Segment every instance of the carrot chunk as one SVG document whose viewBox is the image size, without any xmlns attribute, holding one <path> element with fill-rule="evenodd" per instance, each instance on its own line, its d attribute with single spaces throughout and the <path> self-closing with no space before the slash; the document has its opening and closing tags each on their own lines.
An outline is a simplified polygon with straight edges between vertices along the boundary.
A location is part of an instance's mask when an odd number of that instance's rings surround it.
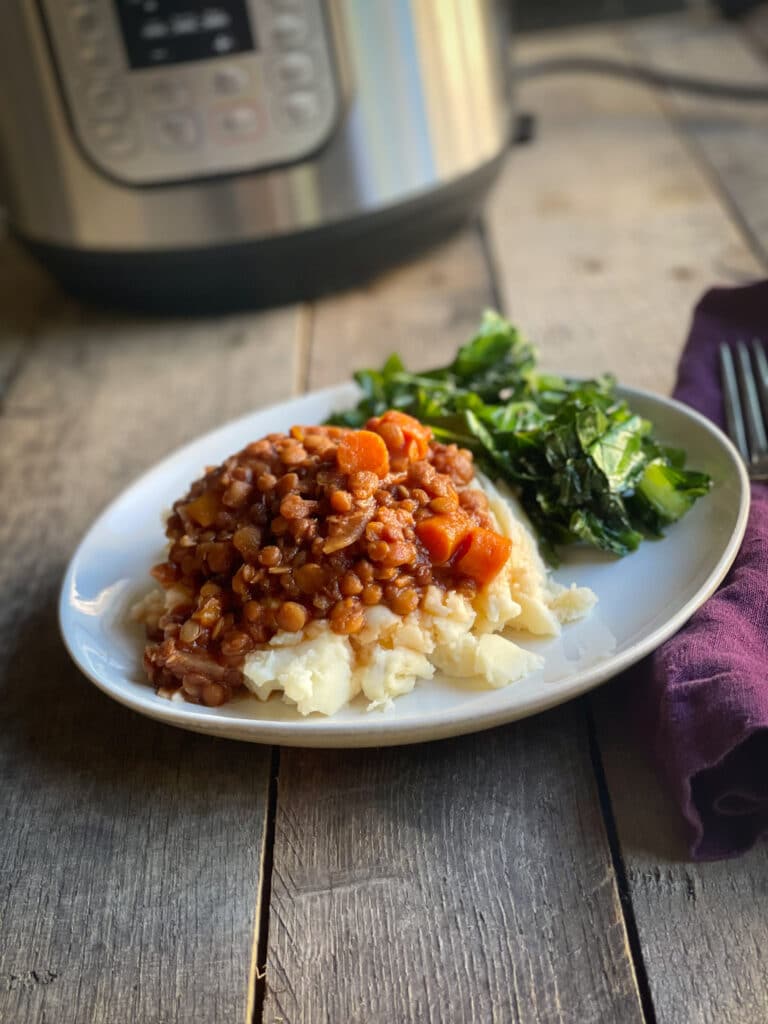
<svg viewBox="0 0 768 1024">
<path fill-rule="evenodd" d="M 422 519 L 416 526 L 416 534 L 427 550 L 433 563 L 438 564 L 447 562 L 454 553 L 471 530 L 472 525 L 468 518 L 460 512 L 435 515 Z"/>
<path fill-rule="evenodd" d="M 397 410 L 388 410 L 379 418 L 369 421 L 367 426 L 378 431 L 379 427 L 384 426 L 383 435 L 387 438 L 391 437 L 392 433 L 387 427 L 398 427 L 404 441 L 398 453 L 405 453 L 412 462 L 425 458 L 428 452 L 429 442 L 432 436 L 431 428 L 421 423 L 413 417 Z"/>
<path fill-rule="evenodd" d="M 215 522 L 220 507 L 219 500 L 215 492 L 208 490 L 192 501 L 186 507 L 186 511 L 189 517 L 201 526 L 208 529 Z"/>
<path fill-rule="evenodd" d="M 491 530 L 475 526 L 468 534 L 454 564 L 456 571 L 473 578 L 483 586 L 491 582 L 499 573 L 508 559 L 512 546 L 511 540 Z"/>
<path fill-rule="evenodd" d="M 356 430 L 345 435 L 340 441 L 337 452 L 337 460 L 339 468 L 346 474 L 351 474 L 359 472 L 372 472 L 380 478 L 386 476 L 389 471 L 389 454 L 385 443 L 379 435 L 369 430 Z"/>
</svg>

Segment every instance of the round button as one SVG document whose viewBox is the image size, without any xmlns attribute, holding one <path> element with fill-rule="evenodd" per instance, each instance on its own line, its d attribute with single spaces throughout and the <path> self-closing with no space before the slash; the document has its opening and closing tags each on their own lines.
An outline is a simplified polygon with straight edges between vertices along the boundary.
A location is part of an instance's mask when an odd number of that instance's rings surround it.
<svg viewBox="0 0 768 1024">
<path fill-rule="evenodd" d="M 312 59 L 308 54 L 301 52 L 290 52 L 278 59 L 276 66 L 276 72 L 280 85 L 285 88 L 294 88 L 311 84 L 314 78 L 314 65 Z"/>
<path fill-rule="evenodd" d="M 94 135 L 97 140 L 101 150 L 113 156 L 127 156 L 136 151 L 137 147 L 137 141 L 135 133 L 127 126 L 121 123 L 109 122 L 101 122 L 95 126 Z"/>
<path fill-rule="evenodd" d="M 304 90 L 291 93 L 283 100 L 283 109 L 290 124 L 295 127 L 305 127 L 317 118 L 319 110 L 318 98 L 315 93 Z"/>
<path fill-rule="evenodd" d="M 94 71 L 103 71 L 112 67 L 114 62 L 111 54 L 103 48 L 95 45 L 90 44 L 82 47 L 79 52 L 80 61 Z"/>
<path fill-rule="evenodd" d="M 212 84 L 214 92 L 223 96 L 236 95 L 244 91 L 249 82 L 248 72 L 243 68 L 237 65 L 225 65 L 217 68 L 212 76 Z"/>
<path fill-rule="evenodd" d="M 296 15 L 287 13 L 276 16 L 273 22 L 272 33 L 274 40 L 281 49 L 287 49 L 299 46 L 305 41 L 307 34 L 307 25 L 304 19 Z"/>
<path fill-rule="evenodd" d="M 87 95 L 88 105 L 91 113 L 95 118 L 104 119 L 116 119 L 125 116 L 128 105 L 125 93 L 113 84 L 107 83 L 98 83 L 89 89 Z"/>
<path fill-rule="evenodd" d="M 265 125 L 265 121 L 261 108 L 258 104 L 250 102 L 242 102 L 220 108 L 214 111 L 214 119 L 217 135 L 227 141 L 252 140 L 261 134 Z"/>
<path fill-rule="evenodd" d="M 147 94 L 153 106 L 158 109 L 171 109 L 185 106 L 189 97 L 188 88 L 181 82 L 172 78 L 162 77 L 150 81 L 147 86 Z"/>
<path fill-rule="evenodd" d="M 166 114 L 155 118 L 153 124 L 153 132 L 155 140 L 160 147 L 167 149 L 190 149 L 196 147 L 200 139 L 200 133 L 199 124 L 194 114 L 186 112 L 177 112 Z"/>
<path fill-rule="evenodd" d="M 71 11 L 72 22 L 75 33 L 82 42 L 92 42 L 102 38 L 103 34 L 103 26 L 101 20 L 96 12 L 87 6 L 81 3 Z"/>
</svg>

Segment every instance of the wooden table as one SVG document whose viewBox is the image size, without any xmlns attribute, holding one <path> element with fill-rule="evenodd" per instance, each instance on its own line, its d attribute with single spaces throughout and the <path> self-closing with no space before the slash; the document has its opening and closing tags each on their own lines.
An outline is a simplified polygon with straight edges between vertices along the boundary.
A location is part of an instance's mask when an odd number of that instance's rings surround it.
<svg viewBox="0 0 768 1024">
<path fill-rule="evenodd" d="M 768 116 L 765 109 L 661 95 L 612 81 L 575 77 L 530 82 L 520 99 L 539 119 L 536 141 L 514 152 L 480 223 L 428 255 L 355 291 L 309 305 L 205 321 L 156 321 L 94 312 L 70 301 L 9 241 L 2 246 L 0 372 L 0 579 L 2 838 L 0 842 L 0 1020 L 9 1024 L 154 1024 L 262 1021 L 272 1024 L 439 1022 L 765 1022 L 768 1018 L 768 846 L 733 862 L 697 866 L 686 861 L 678 821 L 642 753 L 631 748 L 619 681 L 550 713 L 484 734 L 412 748 L 343 752 L 269 749 L 200 737 L 150 723 L 107 700 L 74 669 L 59 641 L 54 607 L 61 574 L 80 534 L 106 501 L 155 459 L 208 428 L 264 403 L 344 379 L 352 366 L 374 363 L 395 348 L 423 365 L 443 360 L 472 330 L 484 305 L 499 304 L 540 344 L 544 366 L 582 374 L 612 368 L 626 383 L 669 392 L 692 305 L 707 286 L 752 280 L 768 267 Z M 764 58 L 737 30 L 678 17 L 525 40 L 521 58 L 577 51 L 766 83 Z"/>
</svg>

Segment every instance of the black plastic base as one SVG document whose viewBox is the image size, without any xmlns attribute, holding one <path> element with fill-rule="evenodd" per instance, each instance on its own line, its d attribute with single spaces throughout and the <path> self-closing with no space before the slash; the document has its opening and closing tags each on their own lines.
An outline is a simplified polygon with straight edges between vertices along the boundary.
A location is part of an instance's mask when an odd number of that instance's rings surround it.
<svg viewBox="0 0 768 1024">
<path fill-rule="evenodd" d="M 21 238 L 24 243 L 71 294 L 88 301 L 133 310 L 172 314 L 207 313 L 277 305 L 312 298 L 326 292 L 358 283 L 382 269 L 426 249 L 465 223 L 475 212 L 500 169 L 503 154 L 460 180 L 405 203 L 334 225 L 265 240 L 205 248 L 156 251 L 102 251 L 70 249 Z"/>
</svg>

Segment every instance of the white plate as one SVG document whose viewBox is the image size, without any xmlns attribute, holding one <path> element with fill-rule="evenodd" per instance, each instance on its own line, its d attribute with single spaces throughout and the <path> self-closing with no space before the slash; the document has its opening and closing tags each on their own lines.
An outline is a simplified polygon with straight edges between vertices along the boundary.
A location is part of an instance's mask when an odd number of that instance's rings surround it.
<svg viewBox="0 0 768 1024">
<path fill-rule="evenodd" d="M 109 696 L 145 715 L 186 729 L 247 741 L 304 746 L 356 747 L 410 743 L 477 731 L 539 712 L 585 692 L 642 658 L 678 629 L 717 587 L 734 559 L 744 534 L 749 506 L 749 481 L 734 447 L 710 422 L 680 403 L 631 389 L 622 392 L 636 411 L 652 420 L 659 438 L 689 451 L 689 464 L 712 475 L 715 487 L 661 541 L 645 541 L 635 553 L 621 560 L 590 551 L 573 550 L 555 573 L 557 580 L 592 587 L 600 601 L 587 620 L 567 626 L 559 638 L 523 644 L 545 655 L 544 668 L 500 690 L 471 687 L 437 676 L 431 682 L 419 682 L 412 693 L 397 699 L 390 710 L 367 712 L 362 698 L 330 718 L 314 715 L 305 718 L 273 696 L 266 704 L 251 696 L 240 697 L 221 708 L 212 709 L 161 698 L 142 679 L 143 630 L 127 622 L 127 609 L 149 586 L 148 568 L 162 557 L 164 538 L 160 516 L 208 464 L 218 463 L 250 441 L 297 423 L 322 422 L 332 410 L 349 407 L 358 397 L 353 384 L 310 394 L 229 423 L 172 454 L 123 492 L 98 518 L 77 549 L 64 579 L 60 601 L 60 626 L 73 661 Z"/>
</svg>

